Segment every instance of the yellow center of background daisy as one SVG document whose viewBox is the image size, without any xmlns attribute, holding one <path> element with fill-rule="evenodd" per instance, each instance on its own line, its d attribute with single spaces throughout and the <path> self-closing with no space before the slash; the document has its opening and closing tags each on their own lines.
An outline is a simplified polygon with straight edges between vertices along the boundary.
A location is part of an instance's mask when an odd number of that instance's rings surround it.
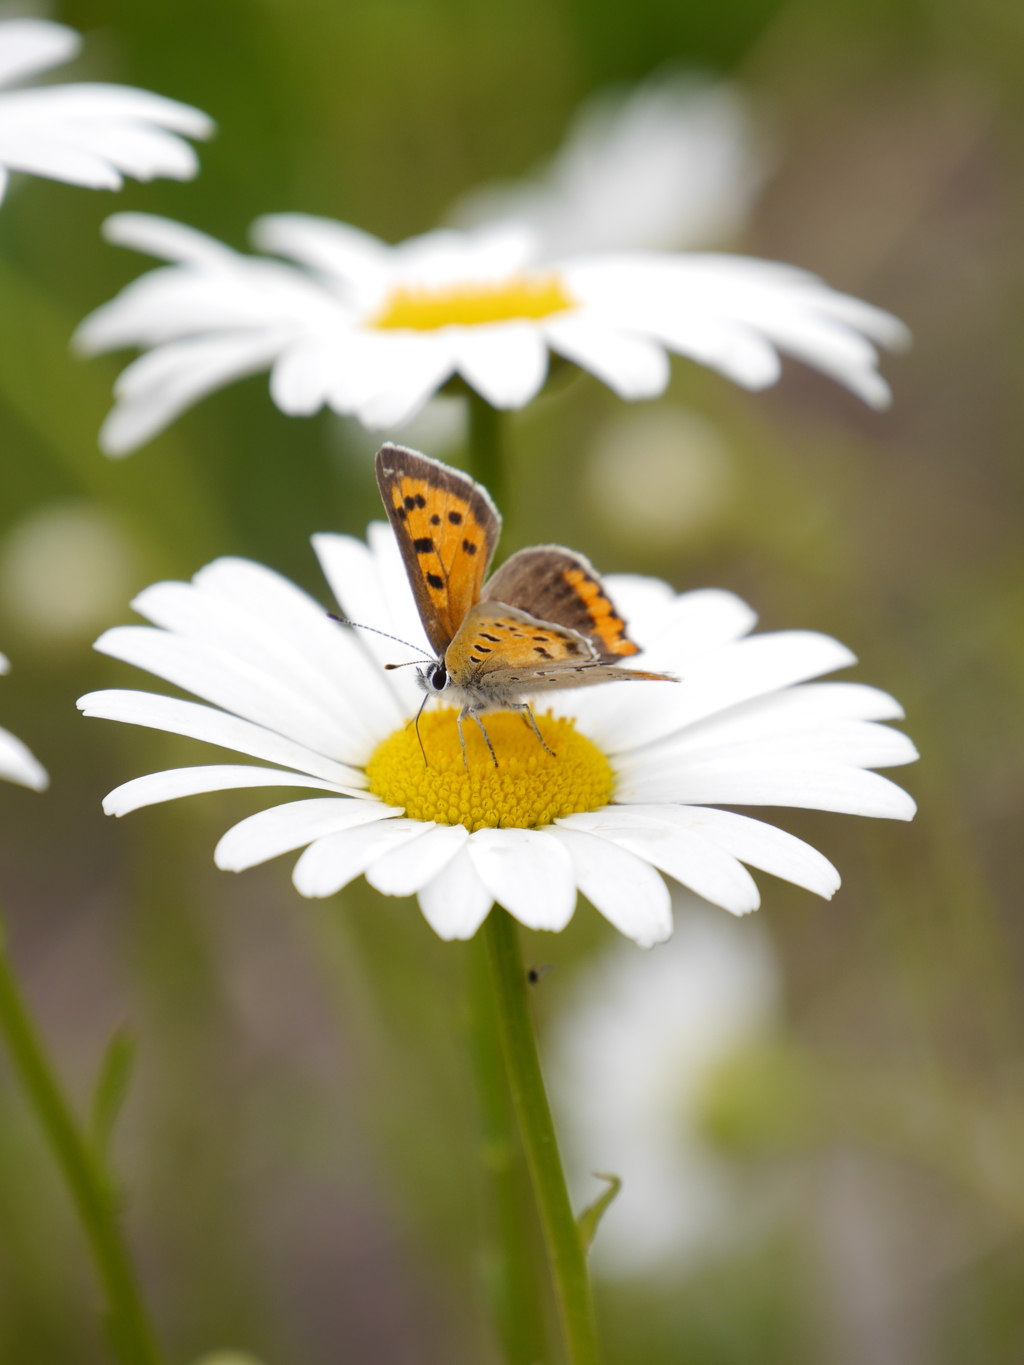
<svg viewBox="0 0 1024 1365">
<path fill-rule="evenodd" d="M 433 330 L 450 325 L 468 326 L 523 319 L 538 319 L 575 307 L 576 303 L 556 273 L 517 274 L 495 283 L 468 283 L 434 288 L 401 286 L 391 292 L 382 308 L 369 325 L 379 329 Z"/>
<path fill-rule="evenodd" d="M 555 818 L 604 806 L 611 798 L 615 778 L 608 760 L 569 720 L 537 715 L 537 725 L 553 755 L 546 752 L 524 718 L 516 712 L 496 712 L 483 717 L 499 764 L 495 767 L 474 721 L 464 722 L 468 768 L 464 767 L 454 708 L 424 713 L 419 722 L 422 751 L 413 725 L 394 732 L 377 747 L 366 768 L 371 791 L 389 805 L 404 807 L 407 817 L 449 825 L 462 824 L 471 831 L 489 827 L 533 828 L 551 823 Z"/>
</svg>

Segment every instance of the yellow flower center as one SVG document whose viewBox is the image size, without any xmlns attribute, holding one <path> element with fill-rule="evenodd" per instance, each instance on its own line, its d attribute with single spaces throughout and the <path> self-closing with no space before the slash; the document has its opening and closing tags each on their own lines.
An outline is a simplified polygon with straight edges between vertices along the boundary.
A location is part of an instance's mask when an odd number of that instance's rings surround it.
<svg viewBox="0 0 1024 1365">
<path fill-rule="evenodd" d="M 379 329 L 405 329 L 428 331 L 451 325 L 469 326 L 523 319 L 538 319 L 573 308 L 577 304 L 556 272 L 540 274 L 515 274 L 499 282 L 487 283 L 465 283 L 434 288 L 400 286 L 392 290 L 379 312 L 370 320 L 369 325 Z"/>
<path fill-rule="evenodd" d="M 475 722 L 464 722 L 468 766 L 464 766 L 454 708 L 424 713 L 419 722 L 422 750 L 413 725 L 390 734 L 376 749 L 366 766 L 371 791 L 389 805 L 404 806 L 407 817 L 449 825 L 464 824 L 471 832 L 486 827 L 532 828 L 548 824 L 558 817 L 605 806 L 611 798 L 615 776 L 607 758 L 566 719 L 538 715 L 538 727 L 553 755 L 546 752 L 521 714 L 501 711 L 483 716 L 499 765 L 495 767 Z"/>
</svg>

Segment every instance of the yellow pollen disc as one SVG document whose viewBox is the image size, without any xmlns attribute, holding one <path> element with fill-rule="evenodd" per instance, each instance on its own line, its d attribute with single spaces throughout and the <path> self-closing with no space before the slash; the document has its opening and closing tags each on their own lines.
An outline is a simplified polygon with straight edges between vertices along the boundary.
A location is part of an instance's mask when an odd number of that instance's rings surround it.
<svg viewBox="0 0 1024 1365">
<path fill-rule="evenodd" d="M 566 719 L 538 715 L 537 724 L 554 757 L 546 752 L 525 720 L 519 713 L 497 712 L 483 716 L 499 764 L 496 769 L 474 721 L 464 722 L 468 768 L 464 768 L 454 708 L 423 713 L 419 726 L 426 762 L 413 726 L 394 732 L 377 747 L 366 767 L 371 791 L 389 805 L 404 806 L 407 817 L 449 825 L 464 824 L 471 832 L 485 827 L 532 828 L 548 824 L 558 817 L 602 807 L 611 800 L 614 778 L 608 759 Z"/>
<path fill-rule="evenodd" d="M 495 283 L 468 283 L 435 288 L 417 287 L 413 288 L 399 287 L 392 291 L 378 314 L 368 324 L 379 329 L 405 329 L 428 331 L 451 325 L 469 326 L 521 319 L 538 319 L 573 308 L 577 304 L 556 272 L 542 274 L 517 274 Z"/>
</svg>

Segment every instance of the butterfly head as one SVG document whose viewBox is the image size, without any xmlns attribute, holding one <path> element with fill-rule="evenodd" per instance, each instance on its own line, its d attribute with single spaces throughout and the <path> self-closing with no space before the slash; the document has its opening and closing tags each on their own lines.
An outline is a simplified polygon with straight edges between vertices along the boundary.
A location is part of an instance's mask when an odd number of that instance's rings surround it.
<svg viewBox="0 0 1024 1365">
<path fill-rule="evenodd" d="M 428 695 L 443 692 L 451 685 L 451 679 L 443 660 L 439 659 L 417 670 L 417 675 L 420 686 Z"/>
</svg>

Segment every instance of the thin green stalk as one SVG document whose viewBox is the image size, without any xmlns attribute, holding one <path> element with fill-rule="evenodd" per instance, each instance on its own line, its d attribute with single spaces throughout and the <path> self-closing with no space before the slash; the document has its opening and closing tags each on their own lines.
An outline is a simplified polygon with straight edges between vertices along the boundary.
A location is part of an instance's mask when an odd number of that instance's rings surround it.
<svg viewBox="0 0 1024 1365">
<path fill-rule="evenodd" d="M 527 984 L 517 926 L 507 911 L 495 904 L 481 930 L 488 959 L 500 1038 L 512 1097 L 534 1189 L 555 1290 L 569 1365 L 597 1365 L 599 1355 L 591 1289 L 583 1240 L 571 1206 L 541 1070 L 527 994 Z"/>
<path fill-rule="evenodd" d="M 6 1040 L 18 1077 L 66 1180 L 92 1250 L 107 1299 L 107 1323 L 114 1352 L 122 1365 L 160 1365 L 161 1357 L 137 1283 L 119 1223 L 110 1182 L 85 1139 L 60 1086 L 41 1039 L 29 1013 L 7 954 L 3 931 L 0 926 L 0 1028 Z"/>
<path fill-rule="evenodd" d="M 504 442 L 505 436 L 503 414 L 470 388 L 468 392 L 469 412 L 469 471 L 475 480 L 484 485 L 499 508 L 505 513 L 507 488 L 504 471 L 505 457 Z"/>
<path fill-rule="evenodd" d="M 545 1293 L 539 1261 L 540 1240 L 508 1085 L 486 951 L 479 934 L 471 941 L 468 968 L 469 1040 L 481 1121 L 481 1161 L 485 1181 L 490 1244 L 485 1247 L 483 1271 L 494 1323 L 507 1365 L 536 1365 L 545 1355 Z"/>
</svg>

